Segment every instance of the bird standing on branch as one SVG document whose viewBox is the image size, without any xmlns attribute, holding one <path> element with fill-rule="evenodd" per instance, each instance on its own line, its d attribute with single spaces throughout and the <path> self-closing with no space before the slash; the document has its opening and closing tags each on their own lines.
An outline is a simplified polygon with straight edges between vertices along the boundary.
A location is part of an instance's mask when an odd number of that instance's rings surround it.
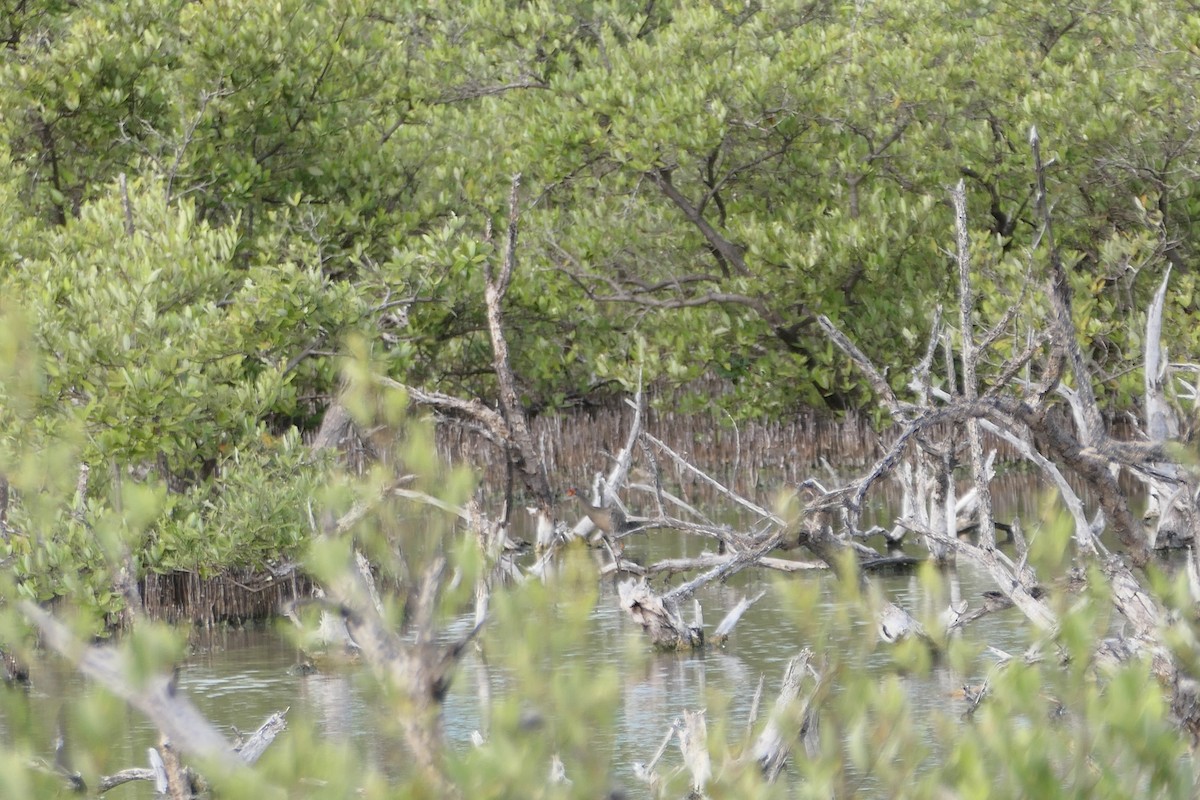
<svg viewBox="0 0 1200 800">
<path fill-rule="evenodd" d="M 621 534 L 627 527 L 627 521 L 624 513 L 619 507 L 607 508 L 592 505 L 579 495 L 575 487 L 569 487 L 566 493 L 567 497 L 576 500 L 583 509 L 585 514 L 600 531 L 607 535 Z"/>
</svg>

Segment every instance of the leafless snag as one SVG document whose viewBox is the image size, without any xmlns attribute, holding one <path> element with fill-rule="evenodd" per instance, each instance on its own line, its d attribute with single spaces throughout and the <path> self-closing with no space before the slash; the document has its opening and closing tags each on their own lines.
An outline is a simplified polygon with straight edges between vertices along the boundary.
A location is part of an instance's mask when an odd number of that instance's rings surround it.
<svg viewBox="0 0 1200 800">
<path fill-rule="evenodd" d="M 788 661 L 781 690 L 770 718 L 753 746 L 752 753 L 768 782 L 774 782 L 782 771 L 795 745 L 803 742 L 810 755 L 815 752 L 815 738 L 817 731 L 817 712 L 826 682 L 811 665 L 812 651 L 807 648 Z M 806 678 L 812 677 L 813 686 L 802 703 L 796 702 Z"/>
<path fill-rule="evenodd" d="M 977 377 L 977 353 L 974 339 L 973 294 L 970 277 L 970 241 L 967 219 L 965 185 L 961 179 L 952 193 L 957 235 L 957 258 L 959 278 L 960 341 L 963 376 L 964 398 L 969 402 L 974 402 L 978 396 Z M 984 463 L 978 420 L 971 418 L 966 425 L 973 479 L 978 500 L 979 533 L 982 546 L 986 548 L 995 547 L 995 536 L 989 479 Z"/>
<path fill-rule="evenodd" d="M 1172 435 L 1170 408 L 1162 392 L 1161 317 L 1167 277 L 1163 279 L 1148 314 L 1146 366 L 1147 439 L 1120 442 L 1109 436 L 1096 400 L 1092 375 L 1072 323 L 1070 286 L 1055 240 L 1037 131 L 1030 136 L 1036 182 L 1035 204 L 1042 223 L 1039 238 L 1048 253 L 1047 292 L 1052 304 L 1049 328 L 1050 351 L 1040 370 L 1042 383 L 1034 387 L 1016 377 L 1041 349 L 1045 334 L 1032 332 L 1023 351 L 1003 364 L 989 387 L 980 385 L 981 356 L 1015 317 L 1010 314 L 977 345 L 975 340 L 965 195 L 961 182 L 952 195 L 958 238 L 960 353 L 964 391 L 959 397 L 935 389 L 929 377 L 930 350 L 915 376 L 916 407 L 899 402 L 885 385 L 876 388 L 900 429 L 894 443 L 867 473 L 847 486 L 812 497 L 806 509 L 807 544 L 824 559 L 841 538 L 831 531 L 837 506 L 843 507 L 847 534 L 852 534 L 865 492 L 884 475 L 898 473 L 906 492 L 914 492 L 900 524 L 923 535 L 931 546 L 981 564 L 994 579 L 1000 594 L 975 612 L 955 606 L 951 630 L 996 608 L 1015 605 L 1047 636 L 1054 637 L 1058 622 L 1027 562 L 1028 547 L 1015 526 L 1016 560 L 996 548 L 987 522 L 987 467 L 979 440 L 981 431 L 1006 440 L 1055 484 L 1075 522 L 1076 556 L 1097 565 L 1109 581 L 1113 605 L 1129 624 L 1127 633 L 1108 642 L 1095 654 L 1099 661 L 1125 660 L 1140 652 L 1149 656 L 1153 670 L 1173 694 L 1173 707 L 1183 727 L 1195 735 L 1200 731 L 1200 685 L 1173 661 L 1161 637 L 1162 613 L 1122 558 L 1107 553 L 1097 538 L 1098 522 L 1088 522 L 1081 499 L 1064 476 L 1070 470 L 1087 482 L 1135 568 L 1150 558 L 1146 531 L 1130 511 L 1128 499 L 1116 477 L 1123 468 L 1145 481 L 1161 499 L 1159 508 L 1174 536 L 1194 538 L 1199 518 L 1195 480 L 1180 468 L 1167 445 Z M 955 450 L 952 443 L 930 447 L 924 436 L 939 424 L 965 430 L 971 454 L 974 502 L 980 506 L 980 544 L 959 540 L 949 467 Z M 829 337 L 877 385 L 882 375 L 846 338 L 834 331 Z M 923 450 L 944 460 L 928 482 L 918 454 L 917 468 L 903 466 L 904 453 Z M 1071 411 L 1071 423 L 1064 424 L 1050 409 L 1055 397 L 1065 398 Z M 1200 565 L 1190 553 L 1188 569 L 1200 597 Z M 955 358 L 945 359 L 949 385 L 956 385 Z M 1071 386 L 1062 381 L 1068 368 Z"/>
</svg>

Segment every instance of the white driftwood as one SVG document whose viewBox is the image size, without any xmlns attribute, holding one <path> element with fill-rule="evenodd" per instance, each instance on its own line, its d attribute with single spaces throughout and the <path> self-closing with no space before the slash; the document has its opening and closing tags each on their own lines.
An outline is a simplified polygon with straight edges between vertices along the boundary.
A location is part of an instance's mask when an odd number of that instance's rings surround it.
<svg viewBox="0 0 1200 800">
<path fill-rule="evenodd" d="M 728 563 L 736 559 L 736 554 L 727 553 L 723 555 L 710 553 L 690 558 L 666 559 L 644 566 L 623 559 L 618 566 L 610 563 L 601 569 L 601 575 L 607 575 L 619 571 L 637 575 L 673 574 L 714 568 Z M 813 561 L 802 561 L 764 556 L 757 561 L 757 566 L 786 573 L 820 571 L 829 570 L 829 565 L 823 562 Z"/>
<path fill-rule="evenodd" d="M 644 408 L 644 399 L 639 377 L 638 388 L 632 401 L 627 401 L 635 411 L 625 443 L 615 459 L 612 467 L 603 483 L 603 494 L 599 499 L 598 505 L 605 508 L 621 505 L 616 491 L 626 483 L 628 472 L 632 462 L 634 448 L 640 440 Z M 595 526 L 586 514 L 574 527 L 571 532 L 572 537 L 587 536 Z M 622 508 L 622 515 L 628 516 Z"/>
<path fill-rule="evenodd" d="M 746 741 L 748 742 L 758 715 L 765 683 L 765 673 L 761 673 L 755 692 L 753 696 L 747 720 L 746 729 Z"/>
<path fill-rule="evenodd" d="M 633 770 L 636 777 L 651 787 L 653 793 L 657 795 L 657 788 L 660 782 L 660 778 L 655 768 L 657 764 L 665 753 L 681 724 L 680 720 L 676 719 L 672 723 L 651 760 L 647 763 L 633 762 Z"/>
<path fill-rule="evenodd" d="M 707 747 L 706 710 L 698 711 L 684 711 L 682 724 L 677 730 L 678 739 L 685 766 L 691 776 L 693 792 L 702 795 L 705 787 L 711 776 L 711 762 Z"/>
<path fill-rule="evenodd" d="M 910 635 L 917 635 L 923 638 L 928 638 L 920 624 L 909 614 L 894 603 L 888 602 L 880 610 L 877 621 L 877 628 L 880 639 L 885 642 L 894 644 L 906 638 Z"/>
<path fill-rule="evenodd" d="M 789 660 L 784 675 L 782 686 L 770 718 L 754 745 L 751 752 L 768 782 L 773 782 L 782 771 L 795 744 L 814 734 L 816 727 L 816 719 L 814 699 L 822 681 L 818 678 L 812 691 L 803 704 L 797 706 L 797 699 L 805 677 L 810 673 L 811 649 L 805 648 L 801 653 Z"/>
<path fill-rule="evenodd" d="M 735 626 L 745 612 L 766 594 L 765 589 L 752 598 L 748 596 L 742 598 L 724 617 L 712 634 L 712 642 L 719 645 L 725 642 Z"/>
<path fill-rule="evenodd" d="M 974 303 L 970 275 L 970 240 L 967 222 L 965 183 L 961 178 L 952 193 L 957 239 L 957 259 L 959 279 L 960 341 L 963 375 L 963 396 L 969 402 L 974 402 L 978 396 L 976 369 L 977 354 L 974 333 Z M 966 427 L 974 487 L 977 497 L 980 541 L 983 546 L 992 547 L 995 543 L 991 496 L 984 459 L 978 419 L 972 418 L 967 421 Z"/>
<path fill-rule="evenodd" d="M 287 726 L 285 717 L 287 709 L 282 712 L 276 712 L 269 716 L 252 735 L 236 748 L 239 755 L 246 763 L 251 765 L 257 762 L 267 748 L 281 732 L 285 730 Z"/>
<path fill-rule="evenodd" d="M 636 582 L 628 580 L 617 585 L 620 605 L 647 633 L 655 646 L 670 649 L 703 646 L 703 631 L 698 632 L 684 622 L 676 601 L 662 597 L 655 593 L 644 580 Z"/>
</svg>

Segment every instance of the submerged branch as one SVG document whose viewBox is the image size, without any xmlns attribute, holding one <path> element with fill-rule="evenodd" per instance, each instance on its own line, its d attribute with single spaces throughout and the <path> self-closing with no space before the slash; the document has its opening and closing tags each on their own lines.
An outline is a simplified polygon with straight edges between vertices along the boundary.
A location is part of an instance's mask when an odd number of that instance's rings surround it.
<svg viewBox="0 0 1200 800">
<path fill-rule="evenodd" d="M 69 629 L 50 614 L 32 602 L 23 601 L 19 604 L 20 612 L 37 627 L 47 645 L 74 665 L 82 674 L 101 685 L 141 712 L 182 752 L 234 773 L 247 765 L 235 752 L 233 747 L 177 688 L 172 675 L 151 676 L 139 686 L 129 677 L 129 665 L 120 652 L 110 647 L 88 646 L 79 641 Z"/>
</svg>

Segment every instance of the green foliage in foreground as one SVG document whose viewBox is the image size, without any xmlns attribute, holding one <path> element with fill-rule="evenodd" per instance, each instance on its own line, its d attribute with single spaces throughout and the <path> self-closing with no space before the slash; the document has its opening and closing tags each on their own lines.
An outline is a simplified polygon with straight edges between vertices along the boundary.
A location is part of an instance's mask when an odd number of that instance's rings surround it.
<svg viewBox="0 0 1200 800">
<path fill-rule="evenodd" d="M 999 667 L 974 644 L 953 643 L 947 664 L 933 665 L 924 650 L 912 646 L 885 656 L 868 635 L 849 651 L 816 646 L 816 661 L 832 685 L 820 703 L 820 749 L 810 759 L 800 747 L 777 785 L 765 785 L 730 714 L 749 700 L 710 694 L 706 701 L 713 776 L 704 793 L 710 798 L 964 797 L 1190 798 L 1196 790 L 1191 756 L 1170 719 L 1163 693 L 1141 661 L 1098 675 L 1088 664 L 1101 625 L 1094 612 L 1096 597 L 1075 604 L 1062 620 L 1080 632 L 1045 662 Z M 491 699 L 489 741 L 478 749 L 464 745 L 446 754 L 446 772 L 464 797 L 599 797 L 619 786 L 612 774 L 630 765 L 613 763 L 598 743 L 613 738 L 615 712 L 621 705 L 621 674 L 613 667 L 595 667 L 569 655 L 589 649 L 585 623 L 597 600 L 592 560 L 572 557 L 548 584 L 532 583 L 499 596 L 482 646 L 492 668 L 511 676 L 508 693 Z M 398 757 L 384 773 L 372 756 L 340 742 L 324 739 L 302 718 L 295 717 L 253 774 L 229 780 L 211 772 L 206 775 L 222 797 L 437 797 Z M 32 715 L 22 690 L 3 691 L 7 746 L 0 777 L 5 796 L 62 797 L 62 779 L 30 766 L 33 757 L 45 755 L 56 721 Z M 127 734 L 128 716 L 113 698 L 97 690 L 64 712 L 75 766 L 89 783 L 121 767 L 126 748 L 112 746 Z M 811 580 L 786 578 L 773 587 L 789 600 L 791 620 L 811 643 L 835 640 L 831 630 L 848 624 L 870 632 L 870 599 L 843 595 L 832 606 Z M 913 693 L 927 693 L 950 667 L 955 675 L 990 678 L 989 696 L 970 719 L 962 719 L 963 701 L 948 699 L 942 708 L 914 703 Z M 169 670 L 184 634 L 152 629 L 121 643 L 132 662 Z M 403 712 L 404 701 L 384 687 L 369 690 L 379 731 L 378 751 L 404 752 L 390 721 Z M 690 783 L 674 745 L 659 766 L 663 797 L 686 796 Z M 654 656 L 632 629 L 625 646 L 630 668 Z M 549 766 L 557 754 L 572 784 L 547 785 Z M 890 675 L 868 674 L 863 665 L 891 659 Z M 767 675 L 766 709 L 781 676 Z M 625 785 L 631 796 L 647 796 L 645 786 Z M 937 592 L 938 578 L 925 575 L 926 588 Z M 174 637 L 176 647 L 163 647 L 162 634 Z"/>
<path fill-rule="evenodd" d="M 813 663 L 827 679 L 815 700 L 819 713 L 819 741 L 811 757 L 797 745 L 788 769 L 775 785 L 765 785 L 732 714 L 750 698 L 708 695 L 708 749 L 714 769 L 704 794 L 710 798 L 857 797 L 1193 797 L 1196 790 L 1193 757 L 1170 717 L 1166 696 L 1143 661 L 1099 669 L 1092 657 L 1111 626 L 1107 586 L 1095 574 L 1083 595 L 1051 594 L 1062 627 L 1054 639 L 1031 639 L 1042 659 L 1001 665 L 968 637 L 942 643 L 940 657 L 915 640 L 885 650 L 874 634 L 875 611 L 883 598 L 858 592 L 857 582 L 781 575 L 772 582 L 797 641 L 814 649 Z M 629 771 L 596 743 L 613 739 L 624 671 L 577 657 L 598 644 L 588 634 L 599 595 L 594 563 L 581 548 L 566 550 L 546 580 L 494 588 L 490 618 L 479 645 L 491 668 L 508 676 L 506 691 L 491 696 L 487 742 L 478 748 L 447 746 L 442 767 L 447 780 L 464 797 L 598 798 L 619 787 L 613 774 Z M 474 538 L 452 514 L 413 499 L 379 496 L 391 473 L 380 469 L 358 478 L 327 468 L 313 501 L 339 515 L 360 501 L 372 505 L 351 533 L 379 569 L 385 613 L 398 624 L 411 610 L 413 583 L 436 557 L 448 557 L 450 580 L 434 617 L 440 631 L 468 620 L 474 582 L 488 569 Z M 385 764 L 343 742 L 322 738 L 311 721 L 296 717 L 253 772 L 232 777 L 195 763 L 222 798 L 434 797 L 440 794 L 405 756 Z M 369 389 L 370 366 L 358 361 L 351 371 L 349 403 L 361 423 L 388 426 L 392 467 L 416 474 L 412 489 L 455 505 L 470 496 L 470 476 L 441 466 L 431 454 L 428 426 L 405 418 L 403 398 Z M 60 721 L 37 714 L 23 689 L 0 690 L 6 746 L 0 760 L 0 796 L 59 797 L 67 791 L 60 777 L 39 766 Z M 74 765 L 88 784 L 124 766 L 129 720 L 118 701 L 98 689 L 62 711 Z M 103 556 L 140 540 L 163 506 L 163 492 L 127 486 L 119 500 L 107 493 L 91 539 Z M 131 678 L 170 670 L 182 655 L 185 633 L 146 623 L 116 644 L 126 653 Z M 51 528 L 71 475 L 56 481 L 63 455 L 49 445 L 22 461 L 23 480 L 42 479 L 41 501 L 30 503 L 28 536 Z M 408 704 L 403 691 L 363 672 L 382 752 L 404 753 L 398 725 Z M 987 680 L 988 697 L 968 719 L 961 699 L 931 708 L 913 698 Z M 328 582 L 347 564 L 349 542 L 335 540 L 309 550 L 307 566 Z M 945 577 L 930 566 L 918 575 L 930 631 L 949 596 Z M 674 747 L 659 766 L 661 797 L 682 797 L 692 788 Z M 28 635 L 11 602 L 0 607 L 0 635 L 37 666 Z M 1048 524 L 1032 559 L 1054 559 L 1070 535 L 1069 525 Z M 632 624 L 621 646 L 630 668 L 658 656 Z M 1194 648 L 1197 633 L 1190 616 L 1178 613 L 1170 637 L 1182 654 Z M 1186 590 L 1164 578 L 1158 588 L 1166 606 L 1187 609 Z M 759 732 L 770 712 L 781 674 L 768 674 Z M 25 594 L 9 569 L 0 574 L 0 595 L 12 599 Z M 100 629 L 102 621 L 81 613 L 73 618 L 82 638 Z M 553 758 L 560 758 L 570 784 L 547 783 Z M 784 732 L 794 733 L 801 719 L 795 713 L 779 718 Z M 98 586 L 111 576 L 107 560 L 97 557 Z M 650 790 L 632 784 L 624 787 L 634 797 Z M 228 513 L 245 517 L 252 510 L 236 505 Z M 74 607 L 88 608 L 81 591 Z M 834 632 L 859 631 L 849 639 Z"/>
</svg>

